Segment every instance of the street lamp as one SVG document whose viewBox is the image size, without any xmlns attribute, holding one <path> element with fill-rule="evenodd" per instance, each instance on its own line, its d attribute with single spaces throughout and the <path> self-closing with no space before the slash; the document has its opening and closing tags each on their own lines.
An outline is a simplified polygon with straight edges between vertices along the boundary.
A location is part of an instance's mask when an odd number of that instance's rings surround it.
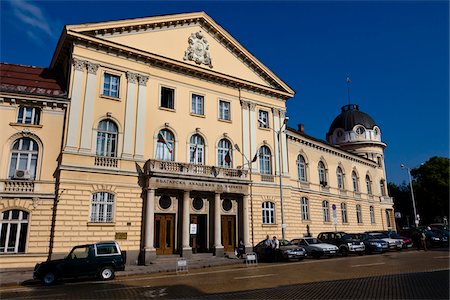
<svg viewBox="0 0 450 300">
<path fill-rule="evenodd" d="M 411 191 L 411 195 L 413 207 L 415 223 L 415 226 L 418 227 L 419 223 L 419 221 L 416 209 L 415 202 L 413 187 L 412 182 L 410 170 L 410 168 L 405 166 L 406 165 L 402 164 L 400 165 L 401 169 L 405 169 L 406 168 L 408 172 L 410 189 Z"/>
<path fill-rule="evenodd" d="M 276 133 L 278 140 L 278 154 L 279 162 L 278 160 L 279 178 L 280 200 L 281 208 L 282 233 L 282 238 L 284 241 L 285 237 L 285 226 L 286 226 L 284 222 L 284 204 L 283 200 L 282 183 L 282 178 L 281 157 L 281 134 L 284 130 L 288 120 L 289 120 L 289 117 L 285 116 L 284 120 L 282 125 L 278 131 L 266 125 L 268 124 L 263 120 L 259 119 L 258 120 L 261 124 L 265 125 L 265 128 L 269 128 L 270 129 Z"/>
</svg>

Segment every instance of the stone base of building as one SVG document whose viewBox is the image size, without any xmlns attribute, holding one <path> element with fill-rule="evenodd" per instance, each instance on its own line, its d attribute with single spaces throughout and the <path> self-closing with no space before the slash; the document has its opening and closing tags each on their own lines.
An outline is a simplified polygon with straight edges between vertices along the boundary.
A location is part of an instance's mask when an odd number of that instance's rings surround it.
<svg viewBox="0 0 450 300">
<path fill-rule="evenodd" d="M 145 265 L 149 265 L 150 264 L 156 260 L 156 249 L 152 248 L 154 249 L 145 249 L 144 252 L 144 261 Z"/>
<path fill-rule="evenodd" d="M 215 247 L 214 251 L 214 255 L 217 257 L 223 257 L 225 252 L 224 251 L 223 245 L 222 247 Z"/>
<path fill-rule="evenodd" d="M 192 248 L 190 247 L 186 247 L 188 248 L 183 248 L 182 251 L 181 256 L 184 258 L 191 258 L 193 253 L 192 250 Z"/>
</svg>

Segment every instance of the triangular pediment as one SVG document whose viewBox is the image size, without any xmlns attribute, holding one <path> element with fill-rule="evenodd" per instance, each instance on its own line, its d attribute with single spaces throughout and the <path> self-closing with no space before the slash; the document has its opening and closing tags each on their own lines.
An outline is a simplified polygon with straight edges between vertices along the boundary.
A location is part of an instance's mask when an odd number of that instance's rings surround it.
<svg viewBox="0 0 450 300">
<path fill-rule="evenodd" d="M 222 74 L 232 78 L 238 78 L 255 84 L 259 86 L 263 86 L 293 95 L 294 91 L 290 88 L 241 45 L 235 39 L 203 12 L 182 14 L 123 20 L 68 26 L 66 31 L 84 35 L 89 37 L 145 52 L 195 67 Z"/>
</svg>

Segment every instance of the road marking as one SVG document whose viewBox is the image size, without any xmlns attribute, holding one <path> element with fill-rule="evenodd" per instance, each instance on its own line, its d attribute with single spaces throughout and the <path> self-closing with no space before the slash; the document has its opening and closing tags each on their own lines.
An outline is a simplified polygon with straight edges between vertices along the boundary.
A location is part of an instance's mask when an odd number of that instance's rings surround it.
<svg viewBox="0 0 450 300">
<path fill-rule="evenodd" d="M 449 258 L 450 256 L 446 255 L 448 256 L 438 256 L 432 258 Z"/>
<path fill-rule="evenodd" d="M 139 289 L 152 287 L 151 285 L 148 285 L 144 286 L 131 286 L 116 288 L 108 288 L 107 290 L 108 292 L 114 290 L 121 290 L 126 289 L 124 290 L 131 289 Z M 105 290 L 96 290 L 93 292 L 97 293 L 101 292 L 105 292 Z"/>
<path fill-rule="evenodd" d="M 245 279 L 254 278 L 267 277 L 275 275 L 278 275 L 276 274 L 265 274 L 261 275 L 257 275 L 249 276 L 238 277 L 232 278 L 237 280 L 240 279 Z"/>
<path fill-rule="evenodd" d="M 383 265 L 386 263 L 373 263 L 371 264 L 365 264 L 353 265 L 350 267 L 359 267 L 370 266 L 379 265 Z"/>
</svg>

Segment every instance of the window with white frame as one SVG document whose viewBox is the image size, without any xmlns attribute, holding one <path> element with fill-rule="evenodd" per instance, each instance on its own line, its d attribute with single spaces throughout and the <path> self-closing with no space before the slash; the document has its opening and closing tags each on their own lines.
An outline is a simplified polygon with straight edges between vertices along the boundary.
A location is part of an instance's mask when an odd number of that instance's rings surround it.
<svg viewBox="0 0 450 300">
<path fill-rule="evenodd" d="M 97 142 L 96 155 L 106 157 L 117 157 L 117 149 L 118 129 L 117 125 L 111 119 L 107 119 L 101 121 L 98 126 L 97 135 Z"/>
<path fill-rule="evenodd" d="M 262 223 L 265 224 L 275 224 L 275 204 L 272 202 L 268 202 L 268 201 L 262 203 Z"/>
<path fill-rule="evenodd" d="M 173 161 L 174 159 L 174 147 L 175 141 L 174 136 L 172 132 L 166 129 L 162 129 L 158 134 L 157 140 L 156 159 L 159 160 Z"/>
<path fill-rule="evenodd" d="M 174 109 L 174 98 L 175 90 L 171 88 L 165 87 L 161 87 L 161 92 L 160 107 L 171 109 Z"/>
<path fill-rule="evenodd" d="M 309 205 L 309 201 L 306 197 L 302 197 L 301 200 L 301 212 L 302 220 L 306 221 L 310 220 Z"/>
<path fill-rule="evenodd" d="M 218 146 L 217 155 L 218 155 L 217 159 L 218 165 L 219 167 L 230 168 L 232 167 L 232 146 L 231 142 L 227 139 L 224 138 L 219 141 Z"/>
<path fill-rule="evenodd" d="M 326 171 L 324 163 L 321 161 L 319 161 L 318 165 L 318 169 L 319 181 L 320 185 L 324 186 L 328 186 L 327 185 Z"/>
<path fill-rule="evenodd" d="M 366 175 L 366 183 L 367 193 L 370 195 L 372 195 L 372 183 L 370 178 L 369 175 Z"/>
<path fill-rule="evenodd" d="M 298 175 L 299 180 L 305 182 L 307 181 L 306 170 L 306 163 L 304 158 L 302 155 L 298 155 L 297 161 Z"/>
<path fill-rule="evenodd" d="M 362 218 L 362 216 L 361 205 L 357 204 L 359 205 L 356 205 L 356 209 L 357 223 L 359 224 L 363 223 Z"/>
<path fill-rule="evenodd" d="M 342 223 L 344 224 L 348 223 L 347 212 L 347 208 L 346 203 L 343 202 L 340 204 L 341 210 Z"/>
<path fill-rule="evenodd" d="M 227 120 L 227 121 L 231 120 L 230 111 L 230 102 L 221 100 L 219 100 L 219 119 L 223 120 Z"/>
<path fill-rule="evenodd" d="M 329 222 L 330 220 L 329 201 L 325 200 L 323 202 L 322 200 L 323 217 L 324 222 Z"/>
<path fill-rule="evenodd" d="M 35 179 L 37 166 L 38 154 L 38 146 L 37 142 L 30 138 L 24 137 L 15 141 L 12 147 L 11 151 L 9 173 L 9 179 Z"/>
<path fill-rule="evenodd" d="M 380 180 L 380 191 L 382 196 L 386 196 L 386 193 L 385 182 L 382 178 L 382 180 Z"/>
<path fill-rule="evenodd" d="M 352 171 L 352 175 L 353 191 L 355 192 L 359 192 L 358 176 L 357 175 L 355 171 Z"/>
<path fill-rule="evenodd" d="M 343 172 L 341 168 L 339 167 L 337 167 L 336 173 L 337 177 L 337 181 L 338 189 L 344 189 L 344 185 Z"/>
<path fill-rule="evenodd" d="M 199 134 L 195 134 L 191 136 L 190 141 L 190 163 L 197 164 L 204 164 L 204 140 Z"/>
<path fill-rule="evenodd" d="M 30 107 L 20 106 L 18 112 L 17 119 L 17 123 L 24 124 L 26 124 L 39 125 L 40 121 L 40 117 L 41 109 L 36 107 Z"/>
<path fill-rule="evenodd" d="M 103 95 L 111 97 L 119 98 L 119 95 L 120 77 L 119 76 L 107 73 L 104 73 Z"/>
<path fill-rule="evenodd" d="M 272 174 L 271 169 L 271 153 L 270 149 L 266 146 L 262 146 L 259 150 L 259 155 L 260 173 L 263 174 Z"/>
<path fill-rule="evenodd" d="M 25 211 L 21 210 L 14 209 L 12 210 L 6 210 L 1 213 L 0 226 L 0 253 L 25 253 L 28 225 L 29 213 Z"/>
<path fill-rule="evenodd" d="M 199 95 L 195 94 L 192 94 L 191 109 L 191 113 L 193 114 L 200 115 L 204 115 L 204 96 Z"/>
<path fill-rule="evenodd" d="M 259 128 L 269 128 L 269 114 L 268 112 L 263 110 L 259 110 L 258 115 L 258 120 Z"/>
<path fill-rule="evenodd" d="M 370 216 L 371 224 L 374 224 L 375 222 L 375 218 L 374 207 L 372 206 L 370 206 Z"/>
<path fill-rule="evenodd" d="M 97 223 L 109 223 L 113 222 L 114 212 L 114 194 L 107 192 L 98 192 L 93 194 L 92 193 L 91 209 L 91 213 L 90 222 Z"/>
</svg>

